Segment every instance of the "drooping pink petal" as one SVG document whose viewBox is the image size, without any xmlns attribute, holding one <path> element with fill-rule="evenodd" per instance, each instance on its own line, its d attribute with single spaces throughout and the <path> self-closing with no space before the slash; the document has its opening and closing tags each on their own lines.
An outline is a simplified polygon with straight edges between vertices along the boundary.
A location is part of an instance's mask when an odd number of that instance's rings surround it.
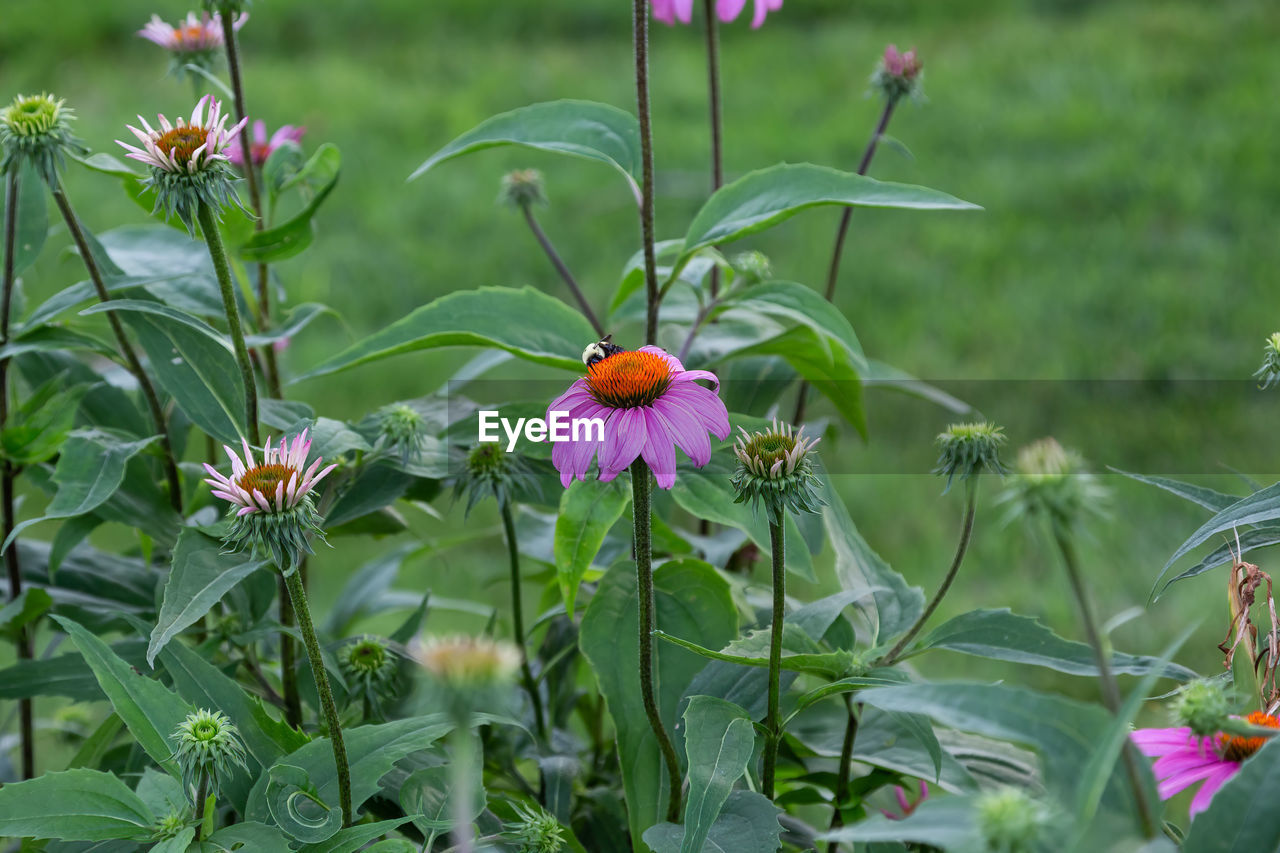
<svg viewBox="0 0 1280 853">
<path fill-rule="evenodd" d="M 1206 778 L 1189 806 L 1189 815 L 1193 818 L 1199 813 L 1207 809 L 1213 797 L 1217 792 L 1239 769 L 1239 765 L 1234 762 L 1225 762 Z"/>
<path fill-rule="evenodd" d="M 1159 781 L 1158 788 L 1158 793 L 1161 799 L 1167 799 L 1184 790 L 1194 784 L 1216 773 L 1221 767 L 1221 763 L 1207 763 L 1178 773 Z"/>
<path fill-rule="evenodd" d="M 602 472 L 619 472 L 629 466 L 641 452 L 647 437 L 647 426 L 643 408 L 623 409 L 606 424 L 604 440 L 598 460 Z"/>
<path fill-rule="evenodd" d="M 1139 729 L 1132 732 L 1130 737 L 1139 750 L 1149 756 L 1161 756 L 1170 750 L 1186 747 L 1191 743 L 1191 731 L 1189 727 L 1161 728 Z"/>
<path fill-rule="evenodd" d="M 640 410 L 645 413 L 646 440 L 641 452 L 642 457 L 653 472 L 658 486 L 663 489 L 670 489 L 674 484 L 676 473 L 675 443 L 670 431 L 665 417 L 653 408 L 646 407 Z"/>
<path fill-rule="evenodd" d="M 709 462 L 711 451 L 707 430 L 703 427 L 697 415 L 681 400 L 670 398 L 663 398 L 655 401 L 652 408 L 665 418 L 671 435 L 675 443 L 690 459 L 696 467 L 701 468 Z"/>
</svg>

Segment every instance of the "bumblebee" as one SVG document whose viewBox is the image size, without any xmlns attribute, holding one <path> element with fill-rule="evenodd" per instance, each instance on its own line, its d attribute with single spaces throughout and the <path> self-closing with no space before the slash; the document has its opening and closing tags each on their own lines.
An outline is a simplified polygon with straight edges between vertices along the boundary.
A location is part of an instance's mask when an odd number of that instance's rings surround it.
<svg viewBox="0 0 1280 853">
<path fill-rule="evenodd" d="M 612 334 L 606 336 L 601 340 L 588 345 L 584 350 L 582 356 L 583 363 L 589 367 L 612 355 L 625 351 L 624 348 L 611 342 Z"/>
</svg>

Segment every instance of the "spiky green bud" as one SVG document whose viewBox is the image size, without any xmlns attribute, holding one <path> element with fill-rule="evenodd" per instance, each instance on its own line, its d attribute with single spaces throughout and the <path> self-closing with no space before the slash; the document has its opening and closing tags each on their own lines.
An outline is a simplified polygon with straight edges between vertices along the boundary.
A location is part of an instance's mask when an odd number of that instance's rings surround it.
<svg viewBox="0 0 1280 853">
<path fill-rule="evenodd" d="M 1010 506 L 1010 519 L 1021 516 L 1046 516 L 1056 522 L 1070 526 L 1087 514 L 1104 515 L 1109 492 L 1086 467 L 1084 460 L 1076 451 L 1065 449 L 1052 437 L 1046 437 L 1023 447 L 1018 453 L 1014 467 L 1014 475 L 998 501 Z"/>
<path fill-rule="evenodd" d="M 1232 704 L 1220 682 L 1210 679 L 1199 679 L 1188 683 L 1180 689 L 1173 708 L 1174 717 L 1182 725 L 1188 726 L 1197 736 L 1213 736 L 1227 727 L 1232 710 Z"/>
<path fill-rule="evenodd" d="M 740 464 L 731 482 L 737 492 L 736 502 L 763 506 L 771 523 L 780 524 L 786 512 L 819 512 L 823 502 L 817 494 L 818 482 L 812 467 L 812 449 L 820 439 L 805 438 L 802 427 L 798 430 L 775 419 L 770 429 L 750 434 L 741 428 L 734 450 Z"/>
<path fill-rule="evenodd" d="M 153 827 L 153 838 L 158 841 L 170 840 L 181 834 L 188 824 L 188 815 L 176 812 L 171 812 L 157 820 Z"/>
<path fill-rule="evenodd" d="M 455 498 L 467 494 L 466 514 L 482 499 L 491 495 L 501 505 L 510 500 L 516 491 L 530 489 L 533 483 L 533 470 L 521 454 L 505 452 L 500 444 L 495 442 L 484 442 L 476 445 L 461 459 L 459 466 L 461 470 L 455 481 Z"/>
<path fill-rule="evenodd" d="M 198 788 L 200 779 L 206 774 L 215 789 L 228 778 L 235 766 L 246 769 L 245 750 L 237 729 L 222 712 L 202 709 L 187 716 L 170 735 L 174 758 L 182 770 L 184 783 L 192 793 Z"/>
<path fill-rule="evenodd" d="M 516 853 L 559 853 L 564 845 L 563 829 L 555 817 L 537 806 L 528 806 L 517 803 L 514 807 L 518 821 L 506 824 L 504 834 L 507 840 L 516 847 Z"/>
<path fill-rule="evenodd" d="M 422 443 L 426 434 L 426 420 L 418 410 L 406 403 L 392 403 L 380 409 L 373 415 L 378 428 L 377 447 L 386 449 L 399 455 L 404 465 L 421 457 Z"/>
<path fill-rule="evenodd" d="M 767 256 L 758 251 L 749 251 L 735 255 L 730 262 L 736 274 L 744 284 L 753 284 L 773 279 L 773 272 L 771 262 Z"/>
<path fill-rule="evenodd" d="M 397 676 L 399 671 L 398 659 L 392 649 L 390 642 L 379 637 L 365 636 L 349 641 L 338 653 L 339 665 L 351 695 L 364 701 L 369 714 L 379 718 L 384 717 L 383 704 L 398 694 Z"/>
<path fill-rule="evenodd" d="M 542 173 L 534 168 L 509 172 L 503 176 L 498 199 L 500 203 L 523 209 L 533 205 L 545 206 L 547 201 Z"/>
<path fill-rule="evenodd" d="M 1258 380 L 1260 389 L 1267 389 L 1280 384 L 1280 331 L 1269 336 L 1264 345 L 1264 360 L 1262 366 L 1255 372 L 1254 377 Z"/>
<path fill-rule="evenodd" d="M 74 118 L 73 110 L 65 106 L 65 101 L 43 93 L 39 95 L 18 95 L 10 105 L 0 110 L 0 174 L 6 174 L 28 163 L 52 186 L 57 183 L 57 171 L 64 165 L 66 153 L 80 153 L 87 150 L 70 132 L 70 123 Z"/>
<path fill-rule="evenodd" d="M 978 828 L 985 843 L 985 849 L 994 853 L 1029 853 L 1037 849 L 1047 822 L 1047 812 L 1044 806 L 1019 789 L 1008 787 L 980 794 L 975 806 Z"/>
<path fill-rule="evenodd" d="M 936 438 L 940 453 L 933 473 L 946 476 L 946 486 L 944 493 L 949 490 L 955 477 L 965 481 L 985 470 L 1002 475 L 1007 471 L 999 459 L 999 447 L 1007 441 L 1002 428 L 988 422 L 953 424 Z"/>
</svg>

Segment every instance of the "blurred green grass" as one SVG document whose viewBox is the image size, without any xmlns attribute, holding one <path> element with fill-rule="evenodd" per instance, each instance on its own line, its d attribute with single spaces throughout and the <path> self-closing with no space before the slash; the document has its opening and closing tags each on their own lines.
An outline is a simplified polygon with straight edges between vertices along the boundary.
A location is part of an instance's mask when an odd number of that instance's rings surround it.
<svg viewBox="0 0 1280 853">
<path fill-rule="evenodd" d="M 901 108 L 890 130 L 915 156 L 881 151 L 873 175 L 937 187 L 986 207 L 975 216 L 857 210 L 838 300 L 871 355 L 929 379 L 1237 379 L 1251 372 L 1280 307 L 1272 273 L 1280 264 L 1272 217 L 1280 181 L 1280 116 L 1268 106 L 1280 83 L 1280 17 L 1266 0 L 1073 2 L 1069 0 L 791 1 L 758 32 L 737 24 L 723 30 L 727 171 L 731 177 L 783 160 L 854 167 L 878 111 L 865 82 L 885 42 L 917 46 L 925 61 L 927 103 Z M 536 101 L 575 96 L 631 107 L 629 5 L 619 0 L 314 2 L 258 0 L 242 36 L 250 110 L 272 124 L 305 123 L 308 147 L 332 140 L 344 153 L 343 180 L 319 218 L 322 237 L 307 254 L 278 267 L 291 301 L 325 301 L 344 313 L 350 328 L 316 325 L 286 353 L 294 373 L 314 365 L 349 336 L 367 334 L 443 293 L 486 284 L 532 285 L 559 295 L 561 284 L 513 213 L 494 205 L 500 175 L 509 168 L 535 166 L 545 171 L 552 203 L 542 221 L 597 305 L 605 302 L 639 237 L 628 194 L 608 170 L 524 152 L 492 152 L 443 166 L 410 185 L 404 179 L 432 151 L 490 114 Z M 0 32 L 0 76 L 5 91 L 51 90 L 70 100 L 80 114 L 79 132 L 94 150 L 111 150 L 133 115 L 189 111 L 189 88 L 164 76 L 164 55 L 133 34 L 153 10 L 175 20 L 186 7 L 129 0 L 60 6 L 55 21 L 45 0 L 8 0 Z M 677 236 L 706 194 L 707 146 L 703 57 L 698 29 L 654 26 L 653 49 L 659 237 Z M 923 474 L 843 476 L 841 488 L 867 539 L 914 582 L 932 590 L 949 558 L 960 508 Z M 1204 515 L 1147 487 L 1108 477 L 1117 490 L 1112 517 L 1086 551 L 1094 594 L 1106 616 L 1143 603 L 1161 564 Z M 1050 553 L 985 510 L 970 561 L 941 617 L 975 606 L 1011 606 L 1078 636 L 1066 586 Z M 1142 468 L 1144 446 L 1201 460 L 1213 424 L 1231 424 L 1255 453 L 1271 435 L 1257 408 L 1217 401 L 1215 408 L 1162 412 L 1163 419 L 1093 417 L 1061 426 L 1101 465 Z M 290 389 L 329 414 L 346 418 L 438 386 L 465 354 L 419 355 Z M 872 443 L 828 443 L 844 470 L 927 471 L 930 436 L 947 421 L 939 410 L 891 405 L 872 395 Z M 1220 620 L 1216 581 L 1202 577 L 1117 632 L 1119 645 L 1156 652 L 1191 619 L 1208 620 L 1181 658 L 1213 673 Z M 767 252 L 779 276 L 821 286 L 837 216 L 820 210 L 739 246 Z M 495 548 L 414 562 L 405 579 L 455 594 L 501 597 L 501 553 Z M 85 219 L 95 230 L 145 219 L 108 178 L 74 171 L 67 181 Z M 382 544 L 346 542 L 317 561 L 321 603 L 336 596 L 344 575 Z M 47 252 L 27 284 L 34 299 L 79 277 L 73 261 Z M 1010 671 L 947 658 L 937 670 L 995 678 Z M 985 414 L 1010 423 L 1026 416 L 1015 396 Z M 456 530 L 461 515 L 414 522 L 426 533 Z M 1038 683 L 1088 693 L 1089 684 L 1045 674 Z M 1229 446 L 1213 448 L 1205 464 L 1233 462 Z M 1039 436 L 1013 432 L 1014 445 Z M 1211 481 L 1238 491 L 1227 475 Z"/>
</svg>

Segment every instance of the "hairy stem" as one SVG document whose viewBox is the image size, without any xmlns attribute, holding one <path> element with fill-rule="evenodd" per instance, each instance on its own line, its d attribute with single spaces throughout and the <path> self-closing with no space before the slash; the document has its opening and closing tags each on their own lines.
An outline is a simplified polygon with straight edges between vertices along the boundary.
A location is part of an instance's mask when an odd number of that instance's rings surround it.
<svg viewBox="0 0 1280 853">
<path fill-rule="evenodd" d="M 245 419 L 250 441 L 256 447 L 260 442 L 258 423 L 258 409 L 256 379 L 246 344 L 236 299 L 235 288 L 231 275 L 228 257 L 220 233 L 214 210 L 202 202 L 198 209 L 198 217 L 217 276 L 236 358 L 240 368 L 245 395 Z"/>
<path fill-rule="evenodd" d="M 648 51 L 649 0 L 633 0 L 633 32 L 636 86 L 642 160 L 642 188 L 640 206 L 647 306 L 645 344 L 654 344 L 656 340 L 660 300 L 659 288 L 656 271 L 654 209 L 655 182 L 649 86 Z"/>
<path fill-rule="evenodd" d="M 1109 655 L 1098 628 L 1084 584 L 1069 531 L 1062 522 L 1052 520 L 1053 535 L 1076 600 L 1087 639 L 1094 652 L 1102 696 L 1107 707 L 1114 714 L 1119 712 L 1121 705 L 1120 691 L 1109 664 Z M 1136 747 L 1127 741 L 1121 755 L 1138 810 L 1140 825 L 1145 838 L 1155 837 L 1157 824 L 1140 775 Z"/>
<path fill-rule="evenodd" d="M 331 687 L 321 654 L 321 650 L 310 612 L 306 594 L 298 570 L 285 574 L 288 589 L 298 620 L 298 626 L 302 634 L 321 702 L 322 710 L 332 747 L 337 772 L 340 802 L 344 817 L 344 826 L 350 826 L 353 820 L 350 771 L 338 712 Z"/>
<path fill-rule="evenodd" d="M 772 800 L 775 795 L 775 787 L 777 755 L 782 736 L 782 727 L 779 707 L 780 693 L 781 661 L 785 612 L 785 571 L 784 530 L 781 517 L 777 522 L 770 524 L 770 544 L 772 555 L 772 592 L 773 598 L 766 725 L 767 731 L 764 750 L 761 789 L 762 794 Z"/>
<path fill-rule="evenodd" d="M 181 516 L 183 510 L 181 489 L 177 464 L 165 416 L 153 384 L 144 370 L 116 312 L 106 312 L 108 321 L 126 364 L 138 383 L 154 425 L 160 437 L 164 469 L 171 507 Z M 82 259 L 100 302 L 105 304 L 111 301 L 101 273 L 65 191 L 59 183 L 51 186 L 52 194 Z"/>
<path fill-rule="evenodd" d="M 591 324 L 599 337 L 604 337 L 604 328 L 594 312 L 576 280 L 537 221 L 530 204 L 524 203 L 519 206 L 531 231 L 553 265 L 573 295 L 584 315 Z"/>
<path fill-rule="evenodd" d="M 531 700 L 537 733 L 542 740 L 547 740 L 547 725 L 545 721 L 540 692 L 529 662 L 530 657 L 526 645 L 526 638 L 523 614 L 520 564 L 517 538 L 510 502 L 505 499 L 499 502 L 509 556 L 513 619 L 515 636 L 521 651 L 522 665 L 522 680 Z"/>
<path fill-rule="evenodd" d="M 850 777 L 853 753 L 859 721 L 854 702 L 849 695 L 845 693 L 844 698 L 847 715 L 846 727 L 838 767 L 838 773 L 834 795 L 834 809 L 828 830 L 834 830 L 844 826 L 843 807 L 850 795 Z M 838 853 L 839 842 L 828 843 L 827 853 Z"/>
<path fill-rule="evenodd" d="M 722 103 L 720 83 L 719 42 L 718 23 L 714 9 L 715 0 L 704 0 L 705 35 L 708 69 L 709 115 L 711 135 L 712 192 L 719 190 L 723 185 Z M 713 266 L 710 275 L 710 294 L 713 299 L 718 295 L 720 280 L 720 266 Z"/>
<path fill-rule="evenodd" d="M 652 563 L 651 522 L 651 485 L 649 468 L 642 459 L 636 459 L 631 466 L 633 497 L 634 543 L 637 571 L 639 622 L 639 670 L 644 709 L 660 748 L 667 771 L 670 790 L 666 820 L 674 823 L 679 821 L 681 808 L 682 780 L 678 757 L 671 739 L 662 720 L 656 699 L 654 674 L 653 633 L 656 628 Z"/>
<path fill-rule="evenodd" d="M 953 560 L 941 585 L 928 605 L 917 620 L 888 653 L 878 663 L 882 666 L 889 666 L 896 662 L 908 644 L 912 641 L 939 606 L 952 584 L 963 561 L 971 540 L 976 512 L 977 498 L 977 480 L 974 476 L 966 480 L 966 510 L 960 539 Z"/>
<path fill-rule="evenodd" d="M 209 775 L 207 770 L 201 770 L 195 796 L 194 811 L 198 822 L 195 831 L 195 840 L 201 840 L 205 825 L 209 818 L 208 811 L 208 797 Z"/>
<path fill-rule="evenodd" d="M 285 579 L 281 577 L 278 583 L 279 609 L 280 622 L 283 629 L 280 633 L 280 654 L 281 684 L 286 722 L 293 727 L 300 727 L 302 723 L 302 710 L 297 671 L 297 650 L 294 640 L 287 629 L 296 625 L 296 617 Z M 305 589 L 305 578 L 302 587 Z"/>
<path fill-rule="evenodd" d="M 9 172 L 6 187 L 3 285 L 0 293 L 0 344 L 8 344 L 15 276 L 15 259 L 19 182 L 18 169 Z M 32 698 L 24 698 L 19 701 L 21 770 L 23 780 L 34 778 L 34 719 Z M 18 469 L 7 459 L 0 463 L 0 508 L 3 514 L 3 535 L 6 540 L 12 532 L 16 522 L 14 488 Z M 18 547 L 16 541 L 4 552 L 11 601 L 15 601 L 22 592 L 22 579 Z M 9 401 L 9 359 L 0 360 L 0 429 L 7 425 Z M 31 660 L 33 656 L 33 640 L 29 626 L 22 626 L 14 637 L 18 660 Z"/>
</svg>

